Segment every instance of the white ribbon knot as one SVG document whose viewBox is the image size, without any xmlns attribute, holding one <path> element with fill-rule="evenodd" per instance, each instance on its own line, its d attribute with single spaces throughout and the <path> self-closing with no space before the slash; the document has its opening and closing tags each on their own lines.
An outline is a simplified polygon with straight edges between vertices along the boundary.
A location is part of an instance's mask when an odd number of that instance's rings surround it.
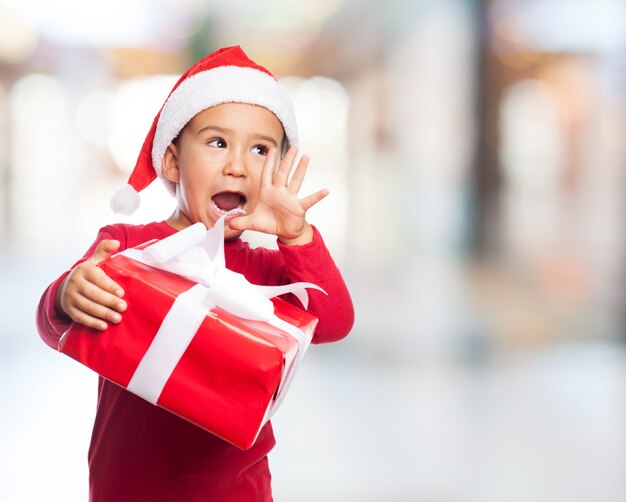
<svg viewBox="0 0 626 502">
<path fill-rule="evenodd" d="M 263 321 L 288 333 L 298 341 L 298 353 L 289 355 L 293 363 L 285 369 L 274 404 L 268 410 L 266 421 L 281 401 L 293 375 L 293 369 L 297 366 L 310 342 L 301 330 L 275 316 L 271 298 L 287 293 L 295 294 L 306 310 L 308 306 L 307 287 L 325 292 L 315 284 L 303 282 L 280 286 L 260 286 L 249 283 L 244 276 L 226 268 L 224 253 L 224 217 L 218 220 L 213 228 L 207 231 L 203 223 L 197 223 L 141 250 L 133 249 L 124 250 L 121 254 L 150 266 L 182 276 L 197 284 L 177 297 L 172 307 L 165 317 L 149 348 L 140 362 L 127 388 L 132 392 L 155 404 L 158 400 L 163 388 L 207 314 L 212 308 L 219 307 L 242 319 L 254 321 Z"/>
</svg>

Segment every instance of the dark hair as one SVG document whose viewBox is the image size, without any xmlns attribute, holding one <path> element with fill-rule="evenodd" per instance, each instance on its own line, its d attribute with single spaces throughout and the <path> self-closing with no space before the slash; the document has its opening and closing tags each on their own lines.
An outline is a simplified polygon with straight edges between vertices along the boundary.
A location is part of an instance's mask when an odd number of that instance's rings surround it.
<svg viewBox="0 0 626 502">
<path fill-rule="evenodd" d="M 171 143 L 175 145 L 178 149 L 180 142 L 180 140 L 182 136 L 182 134 L 186 126 L 184 126 L 178 134 L 172 139 Z"/>
</svg>

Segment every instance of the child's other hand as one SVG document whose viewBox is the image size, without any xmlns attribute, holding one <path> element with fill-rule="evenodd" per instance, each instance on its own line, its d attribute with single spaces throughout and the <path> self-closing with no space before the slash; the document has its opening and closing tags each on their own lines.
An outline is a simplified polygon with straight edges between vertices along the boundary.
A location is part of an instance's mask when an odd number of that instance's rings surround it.
<svg viewBox="0 0 626 502">
<path fill-rule="evenodd" d="M 55 300 L 55 309 L 60 316 L 67 317 L 74 321 L 98 330 L 104 330 L 108 327 L 107 322 L 118 323 L 121 319 L 120 313 L 126 309 L 126 304 L 121 298 L 124 293 L 121 287 L 112 280 L 97 264 L 107 258 L 119 248 L 119 241 L 113 240 L 102 240 L 97 246 L 92 256 L 74 268 L 59 286 Z"/>
<path fill-rule="evenodd" d="M 290 178 L 291 173 L 297 153 L 297 148 L 290 148 L 280 163 L 278 169 L 274 172 L 277 152 L 273 147 L 268 154 L 262 171 L 258 205 L 251 214 L 233 218 L 227 224 L 232 228 L 238 230 L 253 230 L 276 235 L 283 244 L 305 244 L 312 241 L 313 235 L 313 230 L 306 220 L 306 211 L 328 195 L 328 190 L 324 189 L 299 199 L 298 194 L 305 176 L 309 160 L 308 156 L 302 156 Z"/>
</svg>

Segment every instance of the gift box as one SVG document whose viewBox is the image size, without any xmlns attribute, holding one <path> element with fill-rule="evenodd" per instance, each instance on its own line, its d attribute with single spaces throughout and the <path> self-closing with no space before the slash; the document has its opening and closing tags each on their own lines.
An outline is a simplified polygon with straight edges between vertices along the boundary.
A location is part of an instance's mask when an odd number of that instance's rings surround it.
<svg viewBox="0 0 626 502">
<path fill-rule="evenodd" d="M 306 311 L 274 296 L 289 291 L 297 295 L 306 305 L 306 289 L 316 285 L 301 283 L 276 288 L 253 286 L 240 275 L 226 269 L 223 260 L 223 222 L 207 232 L 202 226 L 181 231 L 168 239 L 122 252 L 98 265 L 124 289 L 128 307 L 120 323 L 111 325 L 102 333 L 74 322 L 60 340 L 58 349 L 111 381 L 228 441 L 242 449 L 252 446 L 261 429 L 280 404 L 311 340 L 318 319 Z M 215 246 L 217 251 L 205 252 Z"/>
</svg>

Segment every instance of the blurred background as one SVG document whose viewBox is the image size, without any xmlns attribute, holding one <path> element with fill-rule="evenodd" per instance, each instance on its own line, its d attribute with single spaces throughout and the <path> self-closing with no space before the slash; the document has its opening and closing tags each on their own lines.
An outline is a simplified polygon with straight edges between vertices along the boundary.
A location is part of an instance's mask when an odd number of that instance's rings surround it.
<svg viewBox="0 0 626 502">
<path fill-rule="evenodd" d="M 125 220 L 108 210 L 109 195 L 126 180 L 150 124 L 178 75 L 203 55 L 222 46 L 239 44 L 256 61 L 271 69 L 289 89 L 295 101 L 304 151 L 313 158 L 303 194 L 328 186 L 332 195 L 311 212 L 311 219 L 322 231 L 353 293 L 357 317 L 353 333 L 341 343 L 312 347 L 283 407 L 274 420 L 278 444 L 270 458 L 276 502 L 305 501 L 526 502 L 626 501 L 623 467 L 626 463 L 625 253 L 626 213 L 626 2 L 619 0 L 286 0 L 223 2 L 192 0 L 78 1 L 0 0 L 0 391 L 0 499 L 8 501 L 84 501 L 87 497 L 87 451 L 96 402 L 96 377 L 89 370 L 43 345 L 34 327 L 34 309 L 45 287 L 84 253 L 101 226 L 116 221 L 143 222 L 167 218 L 174 204 L 157 183 L 144 192 L 141 210 Z M 272 245 L 272 241 L 251 235 L 252 243 Z"/>
</svg>

